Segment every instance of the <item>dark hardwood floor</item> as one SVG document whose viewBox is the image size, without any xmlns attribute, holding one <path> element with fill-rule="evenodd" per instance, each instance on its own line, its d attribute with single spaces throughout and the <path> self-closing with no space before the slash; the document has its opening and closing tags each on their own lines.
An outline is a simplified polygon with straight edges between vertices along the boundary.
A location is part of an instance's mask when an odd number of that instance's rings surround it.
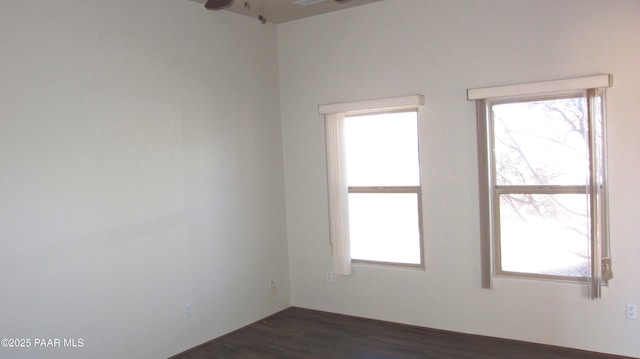
<svg viewBox="0 0 640 359">
<path fill-rule="evenodd" d="M 299 308 L 291 307 L 263 320 L 176 356 L 170 359 L 240 358 L 244 359 L 261 358 L 347 358 L 372 359 L 377 358 L 470 359 L 522 359 L 526 358 L 547 359 L 610 359 L 623 357 L 501 339 L 469 335 L 391 323 Z"/>
</svg>

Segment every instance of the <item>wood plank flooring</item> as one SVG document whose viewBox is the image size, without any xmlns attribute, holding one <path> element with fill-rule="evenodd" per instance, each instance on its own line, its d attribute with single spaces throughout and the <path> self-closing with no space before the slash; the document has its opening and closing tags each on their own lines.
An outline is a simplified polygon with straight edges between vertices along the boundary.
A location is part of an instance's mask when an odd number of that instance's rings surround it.
<svg viewBox="0 0 640 359">
<path fill-rule="evenodd" d="M 222 358 L 231 359 L 276 358 L 280 359 L 291 358 L 301 359 L 318 358 L 380 359 L 384 358 L 461 359 L 599 359 L 626 358 L 623 357 L 522 342 L 448 332 L 354 317 L 299 308 L 291 307 L 263 320 L 176 356 L 170 359 L 199 359 Z"/>
</svg>

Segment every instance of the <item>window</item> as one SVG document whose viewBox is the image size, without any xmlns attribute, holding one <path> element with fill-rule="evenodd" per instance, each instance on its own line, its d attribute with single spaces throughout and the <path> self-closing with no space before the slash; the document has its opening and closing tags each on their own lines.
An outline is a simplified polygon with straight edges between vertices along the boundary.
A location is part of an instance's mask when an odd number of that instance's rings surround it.
<svg viewBox="0 0 640 359">
<path fill-rule="evenodd" d="M 422 250 L 420 228 L 420 179 L 419 170 L 417 110 L 405 112 L 347 116 L 345 120 L 345 134 L 350 233 L 351 260 L 395 263 L 399 264 L 422 265 Z"/>
<path fill-rule="evenodd" d="M 420 108 L 423 102 L 422 96 L 410 96 L 399 98 L 320 106 L 320 112 L 326 115 L 331 242 L 334 258 L 334 273 L 349 274 L 351 261 L 417 267 L 424 267 L 423 253 L 418 128 Z"/>
<path fill-rule="evenodd" d="M 604 113 L 604 87 L 609 87 L 610 77 L 605 75 L 588 78 L 484 89 L 469 90 L 470 99 L 477 99 L 481 185 L 481 205 L 483 228 L 483 286 L 490 287 L 489 269 L 491 261 L 496 275 L 562 280 L 591 283 L 591 298 L 599 297 L 601 285 L 611 278 L 611 273 L 607 233 Z M 590 87 L 578 88 L 590 82 Z"/>
</svg>

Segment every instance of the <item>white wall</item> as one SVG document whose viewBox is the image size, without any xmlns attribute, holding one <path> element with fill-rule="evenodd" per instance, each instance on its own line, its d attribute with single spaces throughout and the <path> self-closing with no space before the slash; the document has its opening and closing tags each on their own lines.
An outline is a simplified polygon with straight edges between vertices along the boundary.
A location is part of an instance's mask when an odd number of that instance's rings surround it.
<svg viewBox="0 0 640 359">
<path fill-rule="evenodd" d="M 169 0 L 47 1 L 2 0 L 0 10 L 0 338 L 31 338 L 32 349 L 0 348 L 1 358 L 164 358 L 259 319 L 290 305 L 279 101 L 276 33 L 275 26 L 230 13 L 208 12 L 197 2 Z M 33 348 L 34 338 L 83 338 L 83 348 Z M 193 304 L 193 318 L 184 319 L 184 304 Z M 267 286 L 270 278 L 276 282 L 278 293 L 274 295 Z"/>
<path fill-rule="evenodd" d="M 640 150 L 640 114 L 638 81 L 640 77 L 640 3 L 636 0 L 535 0 L 389 0 L 278 26 L 282 118 L 284 142 L 290 269 L 293 305 L 450 330 L 640 357 L 640 320 L 627 320 L 624 316 L 625 303 L 640 303 L 640 277 L 637 205 L 640 201 L 638 154 Z M 466 101 L 466 88 L 568 78 L 603 73 L 614 74 L 614 87 L 608 91 L 611 229 L 615 278 L 604 292 L 604 300 L 587 300 L 583 285 L 527 280 L 496 279 L 492 290 L 480 289 L 478 200 L 474 103 Z M 332 267 L 328 246 L 328 225 L 323 120 L 317 113 L 318 104 L 390 97 L 419 93 L 426 94 L 427 121 L 421 124 L 426 254 L 427 271 L 355 266 L 353 275 L 325 282 L 325 271 Z"/>
</svg>

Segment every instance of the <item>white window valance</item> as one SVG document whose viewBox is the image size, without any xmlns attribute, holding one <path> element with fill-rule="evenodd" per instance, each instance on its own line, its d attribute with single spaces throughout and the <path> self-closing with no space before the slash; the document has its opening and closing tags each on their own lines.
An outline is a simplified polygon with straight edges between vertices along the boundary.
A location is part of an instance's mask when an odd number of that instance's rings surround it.
<svg viewBox="0 0 640 359">
<path fill-rule="evenodd" d="M 550 81 L 510 85 L 469 89 L 467 91 L 467 96 L 468 100 L 490 99 L 509 96 L 510 97 L 550 93 L 557 93 L 567 91 L 574 91 L 592 88 L 607 88 L 612 86 L 612 76 L 608 74 L 576 78 Z"/>
</svg>

